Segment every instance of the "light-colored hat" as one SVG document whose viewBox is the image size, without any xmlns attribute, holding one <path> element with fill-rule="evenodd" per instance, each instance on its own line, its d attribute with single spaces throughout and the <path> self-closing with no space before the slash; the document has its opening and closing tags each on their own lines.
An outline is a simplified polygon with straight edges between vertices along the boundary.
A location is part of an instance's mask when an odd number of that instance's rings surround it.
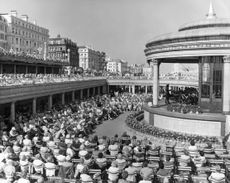
<svg viewBox="0 0 230 183">
<path fill-rule="evenodd" d="M 33 165 L 35 169 L 35 171 L 42 171 L 43 167 L 43 162 L 41 160 L 37 159 L 33 161 Z"/>
<path fill-rule="evenodd" d="M 80 177 L 82 182 L 93 182 L 92 178 L 88 175 L 86 174 L 81 174 Z"/>
<path fill-rule="evenodd" d="M 56 165 L 53 163 L 47 162 L 49 163 L 45 163 L 46 176 L 55 176 Z"/>
<path fill-rule="evenodd" d="M 79 155 L 80 157 L 84 157 L 89 153 L 85 150 L 82 150 L 80 152 L 79 150 Z"/>
<path fill-rule="evenodd" d="M 61 165 L 66 161 L 66 157 L 62 155 L 59 155 L 56 157 L 59 165 Z"/>
<path fill-rule="evenodd" d="M 19 183 L 29 183 L 31 182 L 27 179 L 21 178 L 16 182 Z"/>
<path fill-rule="evenodd" d="M 46 147 L 41 147 L 40 149 L 41 153 L 47 153 L 48 152 L 48 148 Z"/>
</svg>

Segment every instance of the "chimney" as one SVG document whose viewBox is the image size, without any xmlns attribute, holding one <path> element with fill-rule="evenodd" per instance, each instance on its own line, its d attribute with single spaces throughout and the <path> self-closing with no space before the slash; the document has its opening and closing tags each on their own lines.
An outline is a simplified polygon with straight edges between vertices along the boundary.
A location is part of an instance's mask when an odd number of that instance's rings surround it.
<svg viewBox="0 0 230 183">
<path fill-rule="evenodd" d="M 11 10 L 10 15 L 13 16 L 17 17 L 17 11 L 15 10 Z"/>
<path fill-rule="evenodd" d="M 34 25 L 37 25 L 37 21 L 35 19 L 33 22 Z"/>
</svg>

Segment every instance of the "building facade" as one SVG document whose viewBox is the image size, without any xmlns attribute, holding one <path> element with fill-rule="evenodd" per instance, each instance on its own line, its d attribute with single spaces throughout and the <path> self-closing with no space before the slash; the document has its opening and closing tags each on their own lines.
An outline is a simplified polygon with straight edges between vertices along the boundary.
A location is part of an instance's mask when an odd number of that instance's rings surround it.
<svg viewBox="0 0 230 183">
<path fill-rule="evenodd" d="M 142 75 L 143 71 L 144 64 L 133 64 L 129 66 L 129 71 L 131 74 L 138 75 Z"/>
<path fill-rule="evenodd" d="M 120 59 L 112 59 L 108 61 L 107 64 L 107 71 L 112 73 L 121 74 L 122 74 L 128 71 L 128 64 L 127 62 L 123 61 Z"/>
<path fill-rule="evenodd" d="M 103 52 L 97 51 L 93 49 L 86 46 L 80 46 L 78 50 L 79 56 L 79 67 L 81 67 L 85 70 L 92 70 L 99 71 L 103 71 L 105 67 L 105 60 L 106 56 L 105 52 Z"/>
<path fill-rule="evenodd" d="M 7 20 L 2 16 L 0 16 L 0 48 L 4 49 L 5 51 L 8 47 L 7 36 L 8 29 Z"/>
<path fill-rule="evenodd" d="M 148 78 L 152 78 L 152 67 L 148 64 L 147 64 L 143 67 L 142 71 L 144 76 L 146 76 Z"/>
<path fill-rule="evenodd" d="M 59 34 L 56 38 L 50 38 L 48 44 L 48 58 L 54 60 L 59 60 L 63 62 L 68 62 L 68 65 L 74 67 L 79 67 L 79 62 L 78 49 L 77 44 L 70 39 L 61 37 Z"/>
<path fill-rule="evenodd" d="M 39 54 L 42 58 L 47 52 L 47 47 L 46 45 L 48 41 L 49 37 L 49 30 L 40 26 L 39 27 L 35 21 L 33 23 L 29 22 L 29 19 L 27 15 L 23 15 L 20 17 L 18 17 L 17 11 L 14 10 L 10 12 L 10 13 L 2 15 L 7 21 L 8 27 L 7 42 L 8 40 L 8 50 L 10 50 L 16 52 L 23 52 L 27 54 Z"/>
</svg>

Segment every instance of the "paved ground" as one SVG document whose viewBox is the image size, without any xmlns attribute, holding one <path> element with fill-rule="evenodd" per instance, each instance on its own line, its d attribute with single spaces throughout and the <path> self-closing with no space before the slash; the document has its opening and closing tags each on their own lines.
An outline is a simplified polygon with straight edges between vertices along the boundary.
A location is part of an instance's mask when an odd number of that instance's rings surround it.
<svg viewBox="0 0 230 183">
<path fill-rule="evenodd" d="M 120 135 L 124 133 L 123 132 L 128 130 L 128 128 L 125 123 L 125 120 L 127 116 L 129 113 L 127 112 L 121 115 L 117 118 L 113 120 L 109 120 L 105 121 L 95 129 L 95 131 L 94 135 L 103 136 L 107 136 L 111 137 L 115 135 L 116 134 Z"/>
</svg>

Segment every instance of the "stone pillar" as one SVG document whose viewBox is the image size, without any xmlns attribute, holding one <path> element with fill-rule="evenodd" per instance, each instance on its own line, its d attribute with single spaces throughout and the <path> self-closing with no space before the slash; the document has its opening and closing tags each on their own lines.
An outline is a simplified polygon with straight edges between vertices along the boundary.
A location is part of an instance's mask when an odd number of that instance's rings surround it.
<svg viewBox="0 0 230 183">
<path fill-rule="evenodd" d="M 84 99 L 83 98 L 83 89 L 81 89 L 80 92 L 80 100 Z"/>
<path fill-rule="evenodd" d="M 47 70 L 45 66 L 44 65 L 44 73 L 45 75 Z"/>
<path fill-rule="evenodd" d="M 52 95 L 49 95 L 48 98 L 48 110 L 51 110 L 52 108 L 53 102 L 52 98 L 53 100 Z M 63 102 L 62 104 L 64 105 Z"/>
<path fill-rule="evenodd" d="M 145 89 L 145 94 L 149 93 L 148 92 L 148 86 L 146 84 Z"/>
<path fill-rule="evenodd" d="M 62 105 L 65 105 L 65 93 L 62 93 L 61 96 Z"/>
<path fill-rule="evenodd" d="M 96 89 L 98 89 L 98 95 L 102 94 L 101 93 L 101 86 L 100 86 Z"/>
<path fill-rule="evenodd" d="M 33 98 L 32 105 L 32 113 L 35 114 L 36 114 L 36 113 L 37 103 L 36 105 L 37 101 L 36 103 L 37 99 L 35 98 Z"/>
<path fill-rule="evenodd" d="M 129 86 L 129 93 L 131 93 L 131 86 L 129 84 L 128 88 Z"/>
<path fill-rule="evenodd" d="M 18 65 L 14 64 L 14 74 L 18 73 L 17 72 L 17 66 Z"/>
<path fill-rule="evenodd" d="M 132 93 L 135 94 L 135 85 L 132 85 Z"/>
<path fill-rule="evenodd" d="M 223 57 L 223 101 L 222 99 L 223 103 L 223 111 L 224 113 L 228 113 L 229 115 L 230 111 L 230 86 L 229 82 L 230 74 L 230 55 Z"/>
<path fill-rule="evenodd" d="M 35 73 L 38 74 L 38 66 L 35 66 Z"/>
<path fill-rule="evenodd" d="M 27 75 L 28 73 L 28 65 L 25 66 L 26 71 L 25 71 Z"/>
<path fill-rule="evenodd" d="M 93 92 L 92 96 L 95 96 L 95 87 L 93 87 Z"/>
<path fill-rule="evenodd" d="M 157 106 L 158 104 L 158 89 L 159 85 L 158 76 L 158 68 L 159 70 L 158 65 L 158 61 L 156 60 L 152 60 L 153 68 L 153 106 Z"/>
<path fill-rule="evenodd" d="M 72 91 L 72 102 L 76 101 L 75 100 L 75 91 Z"/>
<path fill-rule="evenodd" d="M 3 64 L 0 64 L 0 74 L 3 74 Z"/>
<path fill-rule="evenodd" d="M 11 113 L 10 118 L 11 122 L 14 122 L 15 120 L 15 102 L 11 102 Z"/>
<path fill-rule="evenodd" d="M 110 91 L 110 87 L 111 86 L 107 85 L 107 90 L 108 90 L 107 92 L 109 95 Z"/>
<path fill-rule="evenodd" d="M 87 91 L 87 98 L 91 97 L 90 96 L 90 88 L 88 88 Z"/>
</svg>

